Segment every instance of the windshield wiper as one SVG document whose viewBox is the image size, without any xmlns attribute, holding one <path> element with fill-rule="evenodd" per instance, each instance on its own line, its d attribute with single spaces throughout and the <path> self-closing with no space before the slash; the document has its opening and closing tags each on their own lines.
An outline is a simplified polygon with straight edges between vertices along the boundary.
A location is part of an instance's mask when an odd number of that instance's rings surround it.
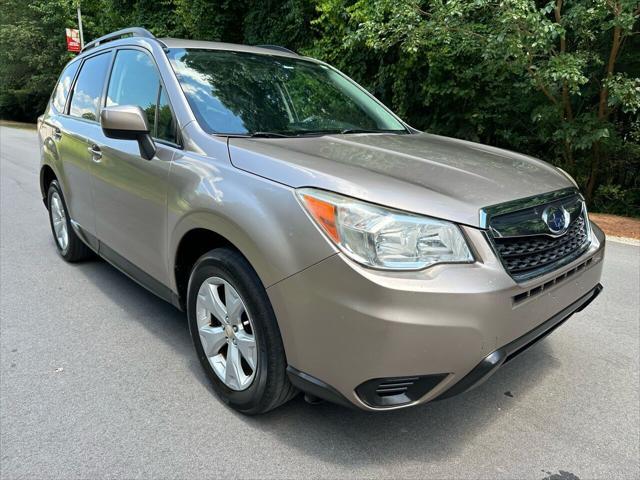
<svg viewBox="0 0 640 480">
<path fill-rule="evenodd" d="M 250 137 L 255 138 L 291 138 L 292 136 L 293 135 L 288 135 L 276 132 L 258 131 L 259 132 L 254 132 L 249 135 Z"/>
<path fill-rule="evenodd" d="M 408 133 L 404 130 L 376 129 L 358 129 L 353 128 L 349 129 L 345 129 L 339 132 L 342 134 L 350 134 L 371 133 L 392 133 L 399 134 Z"/>
<path fill-rule="evenodd" d="M 335 134 L 350 134 L 373 133 L 387 133 L 402 134 L 407 132 L 403 130 L 366 129 L 351 128 L 342 130 L 338 129 L 310 130 L 293 131 L 289 134 L 279 133 L 280 132 L 259 131 L 246 135 L 252 138 L 293 138 L 303 136 L 330 135 Z"/>
</svg>

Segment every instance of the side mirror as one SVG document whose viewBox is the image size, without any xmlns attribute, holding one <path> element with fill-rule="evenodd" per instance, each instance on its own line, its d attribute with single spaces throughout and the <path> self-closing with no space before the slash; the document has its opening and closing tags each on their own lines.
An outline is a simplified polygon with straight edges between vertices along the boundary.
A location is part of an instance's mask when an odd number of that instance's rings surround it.
<svg viewBox="0 0 640 480">
<path fill-rule="evenodd" d="M 101 126 L 104 134 L 109 138 L 128 140 L 135 140 L 139 143 L 140 155 L 147 160 L 151 160 L 154 156 L 156 152 L 156 147 L 150 133 L 150 130 L 145 112 L 138 106 L 127 105 L 104 107 L 100 113 L 101 121 Z"/>
</svg>

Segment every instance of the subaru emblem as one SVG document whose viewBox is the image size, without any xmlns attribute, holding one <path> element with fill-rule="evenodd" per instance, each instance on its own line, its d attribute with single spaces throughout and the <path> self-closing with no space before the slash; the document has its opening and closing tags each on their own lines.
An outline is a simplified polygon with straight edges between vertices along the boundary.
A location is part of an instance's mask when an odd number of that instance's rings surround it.
<svg viewBox="0 0 640 480">
<path fill-rule="evenodd" d="M 570 221 L 570 213 L 562 206 L 549 206 L 542 212 L 542 218 L 551 233 L 556 234 L 562 234 L 568 229 Z"/>
</svg>

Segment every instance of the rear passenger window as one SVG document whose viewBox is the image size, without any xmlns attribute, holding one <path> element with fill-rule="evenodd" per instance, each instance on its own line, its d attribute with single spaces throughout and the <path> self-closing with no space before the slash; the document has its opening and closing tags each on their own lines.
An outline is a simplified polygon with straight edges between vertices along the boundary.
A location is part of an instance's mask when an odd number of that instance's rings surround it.
<svg viewBox="0 0 640 480">
<path fill-rule="evenodd" d="M 76 61 L 66 66 L 66 67 L 63 71 L 57 84 L 51 102 L 53 109 L 58 113 L 64 113 L 64 109 L 73 79 L 78 69 L 80 62 Z"/>
<path fill-rule="evenodd" d="M 99 112 L 101 94 L 111 57 L 110 52 L 89 58 L 85 61 L 81 69 L 72 94 L 69 114 L 72 116 L 97 121 Z"/>
</svg>

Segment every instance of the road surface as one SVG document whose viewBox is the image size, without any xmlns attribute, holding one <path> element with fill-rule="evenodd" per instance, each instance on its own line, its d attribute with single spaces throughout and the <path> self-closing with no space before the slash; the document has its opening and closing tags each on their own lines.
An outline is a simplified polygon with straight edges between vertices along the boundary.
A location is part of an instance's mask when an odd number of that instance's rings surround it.
<svg viewBox="0 0 640 480">
<path fill-rule="evenodd" d="M 332 478 L 519 478 L 544 479 L 639 478 L 639 337 L 640 247 L 615 243 L 608 243 L 602 295 L 588 308 L 503 369 L 482 386 L 462 396 L 413 409 L 374 415 L 325 404 L 310 407 L 300 397 L 266 416 L 249 418 L 231 411 L 216 399 L 194 354 L 183 314 L 138 286 L 104 262 L 97 260 L 77 265 L 66 264 L 57 256 L 38 187 L 38 149 L 34 130 L 0 127 L 0 312 L 0 476 L 4 478 Z"/>
</svg>

